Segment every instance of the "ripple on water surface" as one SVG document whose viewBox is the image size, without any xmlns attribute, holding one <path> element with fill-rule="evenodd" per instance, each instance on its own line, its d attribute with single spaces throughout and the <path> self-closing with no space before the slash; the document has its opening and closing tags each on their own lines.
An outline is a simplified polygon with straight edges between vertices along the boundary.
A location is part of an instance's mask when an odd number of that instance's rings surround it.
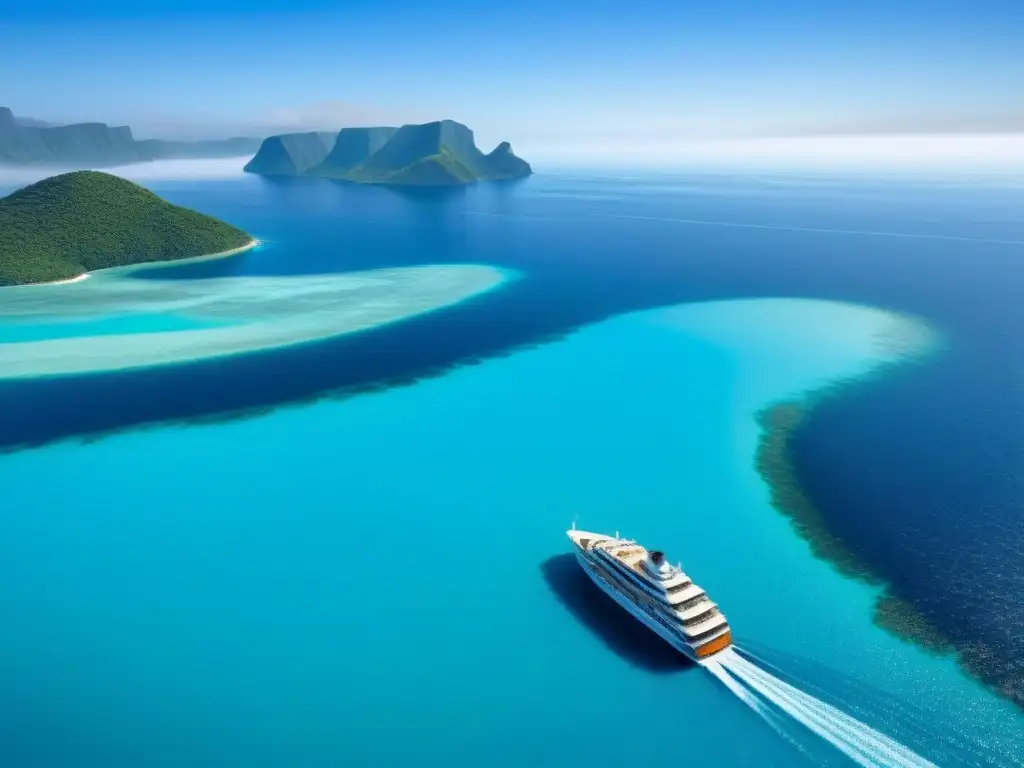
<svg viewBox="0 0 1024 768">
<path fill-rule="evenodd" d="M 764 300 L 683 306 L 613 318 L 548 344 L 375 394 L 281 410 L 246 421 L 122 434 L 85 446 L 68 442 L 0 457 L 5 503 L 33 513 L 0 517 L 0 604 L 16 605 L 3 634 L 0 675 L 19 696 L 21 718 L 52 735 L 34 743 L 34 756 L 91 754 L 114 768 L 160 759 L 167 765 L 367 762 L 398 765 L 465 762 L 618 765 L 637 760 L 637 743 L 657 743 L 667 759 L 730 765 L 804 766 L 807 760 L 699 668 L 674 665 L 639 636 L 615 629 L 614 614 L 584 603 L 605 598 L 557 560 L 569 547 L 563 532 L 576 515 L 582 527 L 620 531 L 677 557 L 723 608 L 743 645 L 826 690 L 831 684 L 815 665 L 841 671 L 886 694 L 861 697 L 854 685 L 839 692 L 871 726 L 891 734 L 899 699 L 937 701 L 945 721 L 977 724 L 972 735 L 1019 755 L 1015 711 L 956 670 L 872 626 L 869 615 L 876 590 L 842 577 L 813 555 L 774 509 L 753 461 L 761 434 L 755 416 L 766 405 L 844 377 L 864 375 L 893 354 L 878 338 L 894 317 L 878 310 L 832 303 Z M 932 758 L 927 729 L 918 730 L 909 746 Z"/>
</svg>

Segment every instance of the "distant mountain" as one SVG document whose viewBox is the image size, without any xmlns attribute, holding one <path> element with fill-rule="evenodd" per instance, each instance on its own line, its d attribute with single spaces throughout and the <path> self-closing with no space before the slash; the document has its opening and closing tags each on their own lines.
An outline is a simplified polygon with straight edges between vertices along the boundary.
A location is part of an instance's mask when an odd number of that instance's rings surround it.
<svg viewBox="0 0 1024 768">
<path fill-rule="evenodd" d="M 528 163 L 515 155 L 506 141 L 487 155 L 476 148 L 473 131 L 451 119 L 418 125 L 405 125 L 398 129 L 384 127 L 344 129 L 329 140 L 331 145 L 320 160 L 315 159 L 318 142 L 310 137 L 322 137 L 326 134 L 291 134 L 268 138 L 244 170 L 265 175 L 300 175 L 323 176 L 356 182 L 408 186 L 449 186 L 489 180 L 521 178 L 531 174 L 532 170 Z"/>
<path fill-rule="evenodd" d="M 0 286 L 70 279 L 95 269 L 213 254 L 249 245 L 253 240 L 246 232 L 211 217 L 169 203 L 142 187 L 119 177 L 96 171 L 77 171 L 44 179 L 0 199 Z"/>
<path fill-rule="evenodd" d="M 319 175 L 337 176 L 343 177 L 355 168 L 365 162 L 382 148 L 395 134 L 399 129 L 392 127 L 374 127 L 370 128 L 345 128 L 338 133 L 332 150 L 322 162 L 315 167 L 315 172 Z"/>
<path fill-rule="evenodd" d="M 46 145 L 38 129 L 24 128 L 18 124 L 16 119 L 11 110 L 5 107 L 0 107 L 0 162 L 19 163 L 33 162 L 34 158 L 45 158 L 52 155 L 51 151 Z"/>
<path fill-rule="evenodd" d="M 244 168 L 245 171 L 270 176 L 286 176 L 302 174 L 323 162 L 334 147 L 336 135 L 332 133 L 307 132 L 273 136 L 264 140 L 255 155 Z"/>
<path fill-rule="evenodd" d="M 509 142 L 503 142 L 487 155 L 487 162 L 494 172 L 505 178 L 516 178 L 529 175 L 533 172 L 528 163 L 514 154 Z"/>
<path fill-rule="evenodd" d="M 18 125 L 25 127 L 33 127 L 37 128 L 48 127 L 52 127 L 55 125 L 47 121 L 40 120 L 33 118 L 20 116 L 16 116 L 15 119 Z"/>
<path fill-rule="evenodd" d="M 102 123 L 86 123 L 61 126 L 49 126 L 38 121 L 28 124 L 23 120 L 15 117 L 9 108 L 0 107 L 0 164 L 57 166 L 55 167 L 104 167 L 159 159 L 224 157 L 244 155 L 256 151 L 260 144 L 260 139 L 246 138 L 187 142 L 157 140 L 135 140 L 129 127 L 111 127 Z"/>
<path fill-rule="evenodd" d="M 40 136 L 49 153 L 48 160 L 57 163 L 79 163 L 93 165 L 112 165 L 136 162 L 139 158 L 134 139 L 129 127 L 110 127 L 101 123 L 86 123 L 73 125 L 35 129 L 21 127 L 22 132 L 31 131 Z"/>
</svg>

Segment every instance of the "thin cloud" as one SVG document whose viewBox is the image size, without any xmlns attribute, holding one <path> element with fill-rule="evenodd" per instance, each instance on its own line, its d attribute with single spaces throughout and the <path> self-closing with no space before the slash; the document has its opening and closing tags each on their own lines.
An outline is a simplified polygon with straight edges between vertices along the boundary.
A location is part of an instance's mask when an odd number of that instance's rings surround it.
<svg viewBox="0 0 1024 768">
<path fill-rule="evenodd" d="M 332 100 L 271 110 L 259 121 L 263 124 L 283 130 L 337 130 L 344 127 L 384 125 L 398 125 L 425 122 L 439 118 L 421 108 L 389 107 L 359 104 L 338 100 Z"/>
<path fill-rule="evenodd" d="M 250 157 L 185 160 L 163 160 L 118 166 L 97 168 L 102 171 L 138 182 L 209 179 L 239 178 L 243 177 L 243 167 Z M 6 195 L 18 188 L 57 174 L 68 172 L 71 168 L 32 166 L 0 166 L 0 196 Z"/>
<path fill-rule="evenodd" d="M 926 113 L 885 116 L 867 115 L 850 119 L 802 125 L 783 132 L 787 135 L 822 136 L 829 135 L 888 135 L 911 134 L 919 135 L 932 134 L 936 135 L 951 134 L 1009 134 L 1024 133 L 1024 110 L 1015 109 L 1001 111 L 965 113 Z"/>
<path fill-rule="evenodd" d="M 953 134 L 880 134 L 821 136 L 797 136 L 736 139 L 672 140 L 623 145 L 582 142 L 524 147 L 524 156 L 539 163 L 578 165 L 627 165 L 700 169 L 716 167 L 749 171 L 767 169 L 805 170 L 846 169 L 870 171 L 932 170 L 954 172 L 983 170 L 1010 173 L 1019 177 L 1024 168 L 1024 132 L 1019 133 Z"/>
</svg>

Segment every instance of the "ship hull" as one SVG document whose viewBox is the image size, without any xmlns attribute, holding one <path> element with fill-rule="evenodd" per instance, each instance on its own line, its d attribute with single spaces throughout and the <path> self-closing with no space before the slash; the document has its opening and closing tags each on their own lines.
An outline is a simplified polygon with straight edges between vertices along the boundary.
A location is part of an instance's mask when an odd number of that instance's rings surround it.
<svg viewBox="0 0 1024 768">
<path fill-rule="evenodd" d="M 591 562 L 587 554 L 578 547 L 575 547 L 575 556 L 582 569 L 599 588 L 632 616 L 660 637 L 691 662 L 701 664 L 715 653 L 731 645 L 731 633 L 726 633 L 696 651 L 677 633 L 665 626 L 638 606 L 629 595 L 608 581 Z"/>
</svg>

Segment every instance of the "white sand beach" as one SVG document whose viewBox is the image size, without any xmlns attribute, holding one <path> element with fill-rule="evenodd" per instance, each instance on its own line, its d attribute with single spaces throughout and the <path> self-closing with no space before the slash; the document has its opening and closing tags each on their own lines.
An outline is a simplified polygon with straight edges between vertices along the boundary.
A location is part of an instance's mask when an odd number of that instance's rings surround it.
<svg viewBox="0 0 1024 768">
<path fill-rule="evenodd" d="M 46 286 L 67 285 L 81 282 L 88 279 L 94 272 L 117 270 L 124 272 L 141 268 L 154 268 L 178 266 L 187 263 L 193 263 L 229 257 L 249 251 L 257 247 L 261 244 L 260 240 L 254 238 L 248 243 L 239 247 L 211 254 L 207 254 L 185 259 L 143 263 L 124 267 L 114 267 L 109 270 L 96 270 L 92 273 L 87 272 L 72 278 L 46 282 L 25 284 L 29 286 Z M 7 288 L 25 286 L 0 286 L 0 290 Z"/>
<path fill-rule="evenodd" d="M 81 282 L 89 278 L 89 273 L 84 273 L 82 274 L 71 278 L 60 280 L 41 283 L 37 283 L 27 284 L 31 287 L 40 286 L 51 286 L 72 284 Z"/>
</svg>

